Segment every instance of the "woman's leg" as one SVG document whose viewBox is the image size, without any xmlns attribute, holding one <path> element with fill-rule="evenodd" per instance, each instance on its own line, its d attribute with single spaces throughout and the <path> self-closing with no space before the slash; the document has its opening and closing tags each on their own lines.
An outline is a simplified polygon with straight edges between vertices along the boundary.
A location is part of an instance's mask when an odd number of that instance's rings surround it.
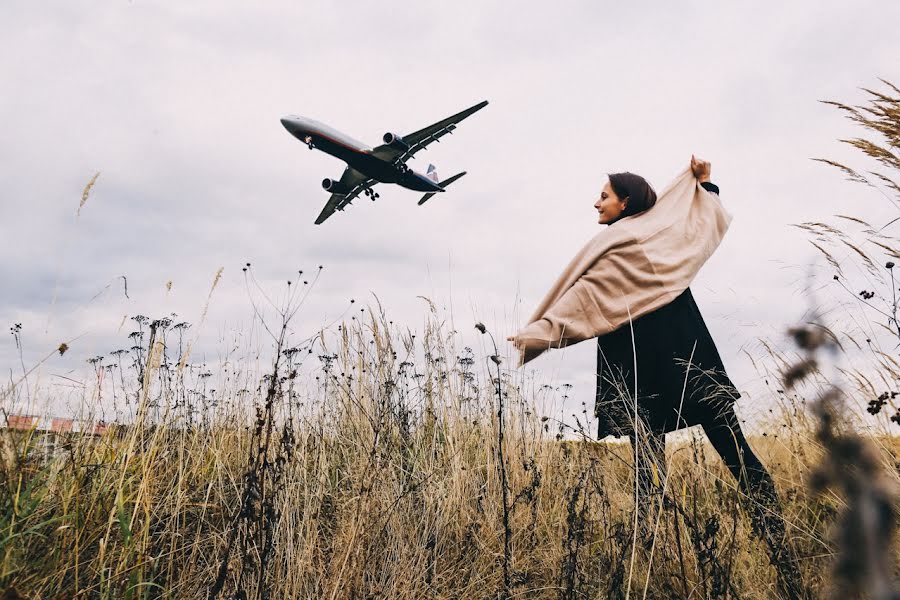
<svg viewBox="0 0 900 600">
<path fill-rule="evenodd" d="M 780 586 L 789 598 L 807 598 L 793 554 L 788 544 L 783 517 L 773 479 L 750 447 L 742 431 L 732 404 L 728 404 L 716 410 L 716 414 L 702 424 L 705 432 L 711 443 L 737 481 L 744 496 L 744 503 L 749 509 L 754 533 L 766 542 L 772 562 L 778 572 Z"/>
<path fill-rule="evenodd" d="M 743 433 L 732 404 L 715 409 L 717 414 L 702 423 L 703 428 L 712 445 L 721 457 L 732 474 L 738 482 L 742 492 L 748 496 L 769 503 L 778 501 L 773 480 L 748 443 Z"/>
</svg>

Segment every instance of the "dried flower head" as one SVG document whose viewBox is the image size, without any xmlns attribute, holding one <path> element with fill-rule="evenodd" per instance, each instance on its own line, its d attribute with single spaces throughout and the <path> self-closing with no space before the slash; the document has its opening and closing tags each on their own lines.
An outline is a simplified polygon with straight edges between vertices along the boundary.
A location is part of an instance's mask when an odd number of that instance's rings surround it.
<svg viewBox="0 0 900 600">
<path fill-rule="evenodd" d="M 805 325 L 798 327 L 792 327 L 788 329 L 788 334 L 793 338 L 795 343 L 801 348 L 805 350 L 814 350 L 826 343 L 826 336 L 823 328 Z"/>
<path fill-rule="evenodd" d="M 807 358 L 791 366 L 783 373 L 782 378 L 787 389 L 792 389 L 796 383 L 804 379 L 812 373 L 817 367 L 817 361 L 813 358 Z"/>
</svg>

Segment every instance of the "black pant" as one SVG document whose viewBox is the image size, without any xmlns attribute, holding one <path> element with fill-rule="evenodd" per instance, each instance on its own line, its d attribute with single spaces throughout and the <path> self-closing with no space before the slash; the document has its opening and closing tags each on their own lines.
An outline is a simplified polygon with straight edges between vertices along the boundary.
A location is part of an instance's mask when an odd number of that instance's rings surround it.
<svg viewBox="0 0 900 600">
<path fill-rule="evenodd" d="M 710 442 L 738 483 L 742 492 L 748 497 L 769 505 L 777 496 L 773 479 L 750 447 L 742 431 L 732 404 L 728 403 L 716 409 L 714 414 L 700 423 Z M 641 421 L 635 429 L 641 433 L 639 442 L 635 441 L 634 432 L 630 435 L 635 454 L 636 470 L 639 480 L 639 489 L 652 494 L 656 493 L 655 488 L 660 487 L 665 477 L 665 433 L 658 428 L 651 428 Z"/>
<path fill-rule="evenodd" d="M 781 589 L 788 598 L 803 598 L 807 596 L 793 554 L 788 545 L 785 527 L 773 479 L 750 447 L 742 431 L 732 404 L 728 402 L 700 422 L 710 442 L 737 481 L 742 494 L 742 502 L 750 514 L 754 534 L 765 541 L 772 561 L 777 570 Z M 665 432 L 658 427 L 651 429 L 640 417 L 630 436 L 634 453 L 638 492 L 638 510 L 642 517 L 643 527 L 647 527 L 650 508 L 659 504 L 666 472 L 665 449 Z"/>
</svg>

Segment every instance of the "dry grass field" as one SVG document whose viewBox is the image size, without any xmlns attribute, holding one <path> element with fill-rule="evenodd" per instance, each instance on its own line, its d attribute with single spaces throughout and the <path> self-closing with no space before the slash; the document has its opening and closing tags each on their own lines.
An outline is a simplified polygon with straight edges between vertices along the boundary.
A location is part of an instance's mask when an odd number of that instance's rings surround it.
<svg viewBox="0 0 900 600">
<path fill-rule="evenodd" d="M 333 354 L 310 352 L 312 346 L 282 347 L 275 369 L 261 377 L 236 364 L 201 394 L 210 377 L 188 378 L 166 351 L 166 322 L 154 322 L 143 364 L 134 364 L 118 382 L 119 401 L 135 402 L 139 412 L 134 424 L 114 427 L 100 437 L 70 435 L 50 461 L 37 451 L 40 434 L 3 430 L 2 499 L 2 582 L 25 597 L 170 598 L 238 597 L 277 598 L 700 597 L 770 598 L 779 596 L 765 547 L 753 536 L 732 477 L 699 434 L 670 445 L 666 501 L 649 542 L 635 539 L 632 460 L 629 444 L 588 442 L 569 429 L 560 441 L 560 423 L 542 416 L 540 396 L 559 393 L 548 389 L 527 392 L 488 357 L 453 349 L 435 325 L 420 343 L 373 315 L 366 322 L 351 320 Z M 845 504 L 837 493 L 814 494 L 807 485 L 824 452 L 800 397 L 789 396 L 768 435 L 752 440 L 776 478 L 801 572 L 810 586 L 819 590 L 826 582 L 835 553 L 829 528 Z M 879 440 L 881 459 L 894 480 L 900 447 L 888 438 Z M 318 378 L 302 386 L 304 362 L 319 363 Z M 409 360 L 424 344 L 424 361 Z M 501 454 L 499 405 L 503 401 Z"/>
</svg>

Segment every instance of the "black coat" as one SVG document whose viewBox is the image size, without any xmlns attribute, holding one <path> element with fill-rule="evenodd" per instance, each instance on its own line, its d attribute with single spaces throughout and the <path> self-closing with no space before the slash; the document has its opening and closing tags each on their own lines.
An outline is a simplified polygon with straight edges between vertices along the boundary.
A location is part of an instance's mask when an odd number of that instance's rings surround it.
<svg viewBox="0 0 900 600">
<path fill-rule="evenodd" d="M 598 352 L 596 397 L 596 413 L 599 419 L 598 436 L 631 434 L 634 415 L 634 365 L 636 356 L 638 387 L 638 411 L 652 429 L 659 431 L 671 431 L 686 426 L 709 423 L 716 417 L 717 407 L 733 403 L 741 395 L 727 374 L 716 347 L 691 293 L 689 288 L 670 303 L 638 318 L 614 331 L 597 338 Z M 712 184 L 703 184 L 709 191 L 719 192 Z M 693 359 L 686 368 L 693 350 Z"/>
</svg>

